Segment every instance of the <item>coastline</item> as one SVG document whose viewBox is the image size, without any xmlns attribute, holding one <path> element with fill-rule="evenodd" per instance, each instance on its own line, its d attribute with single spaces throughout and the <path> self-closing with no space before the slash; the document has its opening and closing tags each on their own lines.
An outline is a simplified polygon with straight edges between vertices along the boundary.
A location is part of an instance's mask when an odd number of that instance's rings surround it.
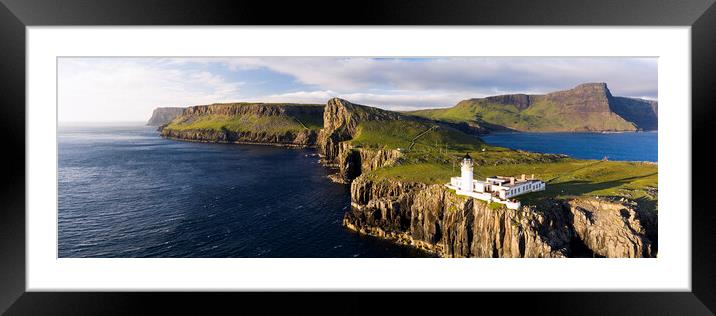
<svg viewBox="0 0 716 316">
<path fill-rule="evenodd" d="M 205 143 L 228 144 L 258 145 L 263 146 L 269 146 L 289 148 L 298 149 L 317 149 L 316 145 L 300 145 L 289 143 L 277 143 L 255 142 L 235 141 L 231 142 L 223 141 L 196 140 L 181 138 L 164 136 L 158 135 L 162 138 L 167 139 L 186 142 Z"/>
</svg>

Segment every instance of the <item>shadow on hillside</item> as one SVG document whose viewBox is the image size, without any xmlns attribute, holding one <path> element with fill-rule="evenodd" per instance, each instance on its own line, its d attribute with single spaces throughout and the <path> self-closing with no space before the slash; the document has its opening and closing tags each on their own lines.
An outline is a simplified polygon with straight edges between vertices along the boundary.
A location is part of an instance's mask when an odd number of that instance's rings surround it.
<svg viewBox="0 0 716 316">
<path fill-rule="evenodd" d="M 533 200 L 548 197 L 552 197 L 560 195 L 582 195 L 596 191 L 612 189 L 623 185 L 635 180 L 652 176 L 657 173 L 651 173 L 641 176 L 637 176 L 602 182 L 592 182 L 580 180 L 575 180 L 558 183 L 548 183 L 545 191 L 533 193 L 524 196 L 530 200 Z"/>
<path fill-rule="evenodd" d="M 576 180 L 553 184 L 548 184 L 544 193 L 551 193 L 554 195 L 581 195 L 592 192 L 602 190 L 615 188 L 629 182 L 629 180 L 623 179 L 618 180 L 601 182 L 592 182 Z"/>
</svg>

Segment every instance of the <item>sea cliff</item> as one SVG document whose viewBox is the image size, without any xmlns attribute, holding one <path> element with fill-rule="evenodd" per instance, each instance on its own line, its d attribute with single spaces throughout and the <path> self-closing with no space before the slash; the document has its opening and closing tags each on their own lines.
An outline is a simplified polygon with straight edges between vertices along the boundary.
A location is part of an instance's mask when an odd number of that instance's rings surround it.
<svg viewBox="0 0 716 316">
<path fill-rule="evenodd" d="M 584 247 L 592 256 L 613 257 L 652 257 L 655 252 L 649 235 L 655 235 L 655 218 L 631 204 L 594 198 L 577 198 L 566 200 L 551 199 L 515 210 L 457 195 L 440 185 L 431 185 L 387 179 L 375 179 L 366 174 L 355 179 L 351 185 L 351 210 L 347 212 L 343 220 L 343 225 L 352 230 L 410 245 L 447 257 L 570 257 L 584 254 Z"/>
<path fill-rule="evenodd" d="M 159 128 L 162 137 L 190 141 L 230 143 L 244 143 L 302 147 L 314 147 L 318 136 L 318 131 L 322 125 L 323 106 L 306 104 L 237 103 L 201 105 L 186 108 L 181 115 Z"/>
<path fill-rule="evenodd" d="M 336 167 L 339 171 L 330 178 L 336 182 L 347 183 L 359 175 L 391 164 L 397 161 L 401 155 L 398 150 L 385 148 L 358 148 L 349 141 L 357 134 L 359 123 L 367 121 L 383 121 L 400 120 L 402 116 L 398 113 L 362 106 L 337 98 L 333 98 L 327 102 L 323 116 L 324 127 L 320 131 L 317 142 L 317 147 L 324 162 L 327 166 Z"/>
<path fill-rule="evenodd" d="M 154 109 L 152 115 L 146 124 L 149 126 L 161 126 L 169 123 L 177 117 L 180 116 L 185 108 L 181 107 L 159 107 Z"/>
<path fill-rule="evenodd" d="M 469 99 L 461 101 L 451 108 L 421 110 L 409 112 L 414 115 L 430 118 L 470 124 L 488 131 L 502 131 L 506 130 L 530 132 L 589 132 L 614 131 L 658 130 L 658 105 L 656 101 L 634 98 L 613 96 L 604 82 L 580 84 L 571 89 L 543 94 L 511 94 Z"/>
</svg>

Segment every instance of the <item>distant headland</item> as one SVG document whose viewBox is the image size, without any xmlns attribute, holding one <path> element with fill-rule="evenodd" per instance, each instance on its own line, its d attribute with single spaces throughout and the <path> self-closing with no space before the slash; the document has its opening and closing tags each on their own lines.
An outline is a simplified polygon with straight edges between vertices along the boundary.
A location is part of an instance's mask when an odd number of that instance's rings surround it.
<svg viewBox="0 0 716 316">
<path fill-rule="evenodd" d="M 512 94 L 465 100 L 450 108 L 413 111 L 408 113 L 429 118 L 457 122 L 462 122 L 489 130 L 507 130 L 531 132 L 584 132 L 658 130 L 658 102 L 636 98 L 613 96 L 605 83 L 585 83 L 568 90 L 554 92 L 542 95 Z"/>
</svg>

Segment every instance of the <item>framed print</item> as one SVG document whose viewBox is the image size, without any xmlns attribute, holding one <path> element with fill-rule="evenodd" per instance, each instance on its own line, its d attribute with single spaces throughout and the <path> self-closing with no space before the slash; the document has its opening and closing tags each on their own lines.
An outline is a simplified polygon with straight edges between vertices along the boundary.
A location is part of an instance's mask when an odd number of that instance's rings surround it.
<svg viewBox="0 0 716 316">
<path fill-rule="evenodd" d="M 144 311 L 185 310 L 186 291 L 231 293 L 198 293 L 197 307 L 286 301 L 285 306 L 313 312 L 317 307 L 362 314 L 373 310 L 374 291 L 410 291 L 396 309 L 424 308 L 412 301 L 433 291 L 461 291 L 460 300 L 521 301 L 513 310 L 570 313 L 671 313 L 710 314 L 714 307 L 712 237 L 713 216 L 708 210 L 708 146 L 716 10 L 710 1 L 602 4 L 545 2 L 538 4 L 460 2 L 448 8 L 435 2 L 385 3 L 373 8 L 331 4 L 321 7 L 352 14 L 321 14 L 310 5 L 286 4 L 278 18 L 267 5 L 247 2 L 217 5 L 62 1 L 27 3 L 5 1 L 1 14 L 5 53 L 2 59 L 4 128 L 10 143 L 2 220 L 2 309 L 10 314 Z M 248 292 L 301 292 L 275 297 Z M 312 292 L 343 292 L 321 297 Z"/>
</svg>

